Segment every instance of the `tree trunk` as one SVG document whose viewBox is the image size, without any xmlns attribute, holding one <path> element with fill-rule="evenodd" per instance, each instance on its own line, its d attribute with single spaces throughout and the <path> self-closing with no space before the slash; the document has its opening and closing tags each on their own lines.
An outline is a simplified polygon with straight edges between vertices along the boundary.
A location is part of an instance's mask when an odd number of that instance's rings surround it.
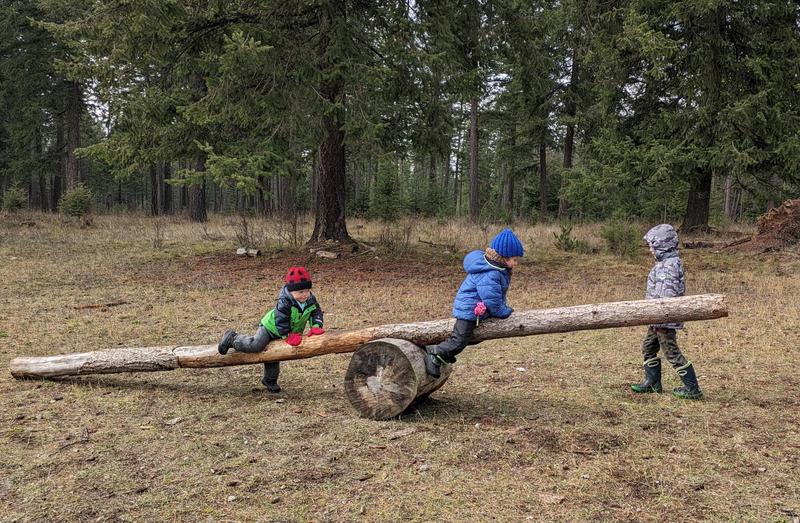
<svg viewBox="0 0 800 523">
<path fill-rule="evenodd" d="M 202 368 L 239 365 L 308 358 L 325 354 L 352 352 L 365 343 L 382 338 L 403 339 L 418 345 L 439 343 L 449 336 L 455 323 L 453 319 L 413 323 L 384 325 L 337 333 L 329 332 L 323 335 L 304 339 L 300 346 L 292 347 L 281 340 L 271 342 L 262 353 L 240 353 L 234 351 L 225 356 L 219 355 L 215 345 L 127 348 L 44 357 L 16 358 L 9 363 L 12 376 L 19 378 L 166 370 L 178 368 Z M 550 333 L 720 318 L 728 315 L 724 295 L 706 294 L 684 297 L 594 304 L 560 308 L 515 312 L 506 320 L 492 319 L 482 322 L 474 331 L 475 341 Z"/>
<path fill-rule="evenodd" d="M 170 164 L 165 162 L 159 162 L 158 166 L 160 183 L 158 194 L 159 200 L 158 204 L 161 214 L 168 214 L 172 213 L 172 190 L 171 185 L 167 183 L 171 176 L 170 169 Z"/>
<path fill-rule="evenodd" d="M 539 221 L 543 221 L 547 219 L 548 209 L 548 181 L 546 148 L 546 144 L 543 138 L 539 146 Z"/>
<path fill-rule="evenodd" d="M 44 205 L 45 199 L 43 194 L 45 185 L 43 180 L 41 167 L 42 163 L 42 157 L 41 136 L 38 126 L 34 129 L 31 147 L 31 153 L 34 167 L 31 169 L 29 181 L 29 192 L 28 205 L 30 209 L 37 208 L 44 209 Z"/>
<path fill-rule="evenodd" d="M 64 115 L 66 128 L 66 141 L 65 145 L 66 159 L 66 166 L 65 170 L 67 191 L 71 189 L 81 182 L 80 163 L 74 152 L 80 145 L 80 122 L 83 106 L 80 87 L 77 82 L 71 81 L 66 84 L 67 91 L 66 94 L 66 106 Z"/>
<path fill-rule="evenodd" d="M 319 174 L 320 168 L 319 153 L 317 150 L 313 156 L 312 163 L 312 168 L 310 184 L 311 205 L 312 209 L 316 209 L 316 200 L 319 189 Z"/>
<path fill-rule="evenodd" d="M 569 211 L 569 205 L 565 195 L 566 191 L 567 174 L 572 167 L 573 163 L 574 131 L 574 125 L 571 124 L 567 126 L 565 139 L 564 152 L 563 169 L 561 176 L 559 194 L 559 199 L 558 218 L 560 219 L 565 217 Z"/>
<path fill-rule="evenodd" d="M 577 111 L 577 105 L 575 100 L 577 87 L 579 68 L 577 50 L 577 46 L 574 46 L 572 54 L 572 60 L 570 78 L 570 83 L 568 89 L 568 98 L 566 104 L 566 114 L 568 118 L 566 128 L 564 147 L 563 168 L 560 182 L 558 219 L 564 218 L 568 211 L 568 202 L 565 196 L 566 180 L 566 175 L 573 166 L 574 146 L 574 138 L 575 128 L 574 121 Z"/>
<path fill-rule="evenodd" d="M 726 175 L 724 181 L 724 212 L 726 216 L 729 220 L 734 220 L 734 205 L 733 182 L 733 177 L 730 175 Z"/>
<path fill-rule="evenodd" d="M 315 210 L 315 226 L 309 244 L 327 240 L 352 243 L 346 227 L 345 210 L 346 160 L 343 104 L 344 106 L 344 78 L 331 48 L 331 38 L 335 37 L 340 28 L 342 14 L 337 6 L 330 6 L 322 10 L 320 18 L 320 27 L 318 52 L 319 70 L 321 77 L 320 93 L 326 104 L 322 118 L 323 141 L 320 147 L 320 168 Z"/>
<path fill-rule="evenodd" d="M 449 186 L 451 174 L 451 165 L 450 161 L 452 152 L 449 146 L 447 150 L 443 159 L 442 172 L 443 176 L 442 185 L 442 195 L 445 202 L 449 191 Z"/>
<path fill-rule="evenodd" d="M 514 180 L 512 167 L 509 165 L 510 159 L 504 164 L 504 174 L 503 178 L 504 182 L 503 187 L 501 203 L 501 208 L 505 210 L 509 213 L 509 217 L 514 218 Z"/>
<path fill-rule="evenodd" d="M 440 378 L 433 378 L 426 373 L 424 358 L 425 350 L 417 345 L 401 339 L 383 338 L 366 343 L 357 350 L 351 360 L 345 376 L 345 391 L 348 399 L 361 416 L 374 419 L 385 419 L 397 416 L 416 400 L 425 398 L 443 385 L 451 373 L 452 365 L 442 365 Z"/>
<path fill-rule="evenodd" d="M 207 221 L 206 200 L 206 183 L 204 177 L 200 182 L 189 185 L 188 190 L 188 210 L 190 221 L 203 222 Z M 204 157 L 200 156 L 194 160 L 194 169 L 198 172 L 205 173 L 205 161 Z"/>
<path fill-rule="evenodd" d="M 150 196 L 150 213 L 153 217 L 159 215 L 158 200 L 158 188 L 160 184 L 159 182 L 158 169 L 156 164 L 152 164 L 149 166 L 150 182 L 151 189 Z"/>
<path fill-rule="evenodd" d="M 477 124 L 478 102 L 478 98 L 473 98 L 470 103 L 470 130 L 469 141 L 470 145 L 469 172 L 469 213 L 471 222 L 477 222 L 480 217 L 479 185 L 478 172 L 478 133 Z"/>
<path fill-rule="evenodd" d="M 289 221 L 293 221 L 297 214 L 296 201 L 296 179 L 292 176 L 283 176 L 278 179 L 280 200 L 279 205 L 281 219 Z"/>
<path fill-rule="evenodd" d="M 438 194 L 436 180 L 436 156 L 433 152 L 429 154 L 428 163 L 428 179 L 427 196 L 428 196 L 426 204 L 425 213 L 434 216 L 437 214 L 438 200 Z"/>
<path fill-rule="evenodd" d="M 504 185 L 502 207 L 508 211 L 511 218 L 515 217 L 515 169 L 516 165 L 514 159 L 515 157 L 514 152 L 516 148 L 516 129 L 512 124 L 509 141 L 509 146 L 510 154 L 507 155 L 507 159 L 504 165 L 505 167 Z"/>
<path fill-rule="evenodd" d="M 65 147 L 65 136 L 63 123 L 61 119 L 57 119 L 56 132 L 56 145 L 55 149 L 58 157 L 58 163 L 57 168 L 53 171 L 52 176 L 50 196 L 50 210 L 55 213 L 58 209 L 58 205 L 62 192 L 63 179 L 66 169 L 66 156 L 64 151 Z"/>
<path fill-rule="evenodd" d="M 776 207 L 780 204 L 776 204 L 775 192 L 780 185 L 780 180 L 777 175 L 773 174 L 770 181 L 771 183 L 770 194 L 767 201 L 766 206 L 765 212 L 768 212 Z"/>
<path fill-rule="evenodd" d="M 708 224 L 712 178 L 712 173 L 708 171 L 698 177 L 691 180 L 684 220 L 681 229 L 682 232 L 687 233 L 698 231 L 705 232 L 709 230 Z"/>
</svg>

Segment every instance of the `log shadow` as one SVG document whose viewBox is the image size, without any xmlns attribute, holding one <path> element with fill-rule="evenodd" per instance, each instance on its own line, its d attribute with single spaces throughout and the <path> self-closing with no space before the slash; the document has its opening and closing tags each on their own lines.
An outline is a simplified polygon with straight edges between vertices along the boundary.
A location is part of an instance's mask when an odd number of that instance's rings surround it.
<svg viewBox="0 0 800 523">
<path fill-rule="evenodd" d="M 347 411 L 352 409 L 346 398 L 341 382 L 316 382 L 311 388 L 306 381 L 293 381 L 287 376 L 281 392 L 277 394 L 270 393 L 260 382 L 260 371 L 246 377 L 233 375 L 227 380 L 223 377 L 215 377 L 213 381 L 202 376 L 189 379 L 185 376 L 175 380 L 153 379 L 153 373 L 140 373 L 148 376 L 128 373 L 54 377 L 50 378 L 26 378 L 19 381 L 28 382 L 35 387 L 40 387 L 46 382 L 77 387 L 87 391 L 95 390 L 100 395 L 126 391 L 132 394 L 141 393 L 149 393 L 156 397 L 163 395 L 178 397 L 183 401 L 212 403 L 234 395 L 243 408 L 254 408 L 265 403 L 282 402 L 295 407 L 323 403 L 328 404 L 337 411 Z"/>
<path fill-rule="evenodd" d="M 429 421 L 434 418 L 445 421 L 450 420 L 454 421 L 491 419 L 498 420 L 515 420 L 526 419 L 531 421 L 540 419 L 580 421 L 594 416 L 583 407 L 564 400 L 555 400 L 551 397 L 538 396 L 534 393 L 529 395 L 510 396 L 499 392 L 495 394 L 489 393 L 479 395 L 473 394 L 454 396 L 437 396 L 418 398 L 397 418 L 404 422 Z"/>
</svg>

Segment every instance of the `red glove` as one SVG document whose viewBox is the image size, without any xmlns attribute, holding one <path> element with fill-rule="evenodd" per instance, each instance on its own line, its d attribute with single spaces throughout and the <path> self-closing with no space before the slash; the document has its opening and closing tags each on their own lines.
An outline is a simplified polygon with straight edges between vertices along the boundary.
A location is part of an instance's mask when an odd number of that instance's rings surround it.
<svg viewBox="0 0 800 523">
<path fill-rule="evenodd" d="M 324 328 L 315 326 L 311 328 L 307 335 L 309 337 L 316 335 L 319 335 L 324 334 L 325 331 Z"/>
<path fill-rule="evenodd" d="M 292 332 L 287 337 L 285 341 L 291 346 L 298 346 L 301 344 L 302 340 L 302 336 L 300 333 Z"/>
</svg>

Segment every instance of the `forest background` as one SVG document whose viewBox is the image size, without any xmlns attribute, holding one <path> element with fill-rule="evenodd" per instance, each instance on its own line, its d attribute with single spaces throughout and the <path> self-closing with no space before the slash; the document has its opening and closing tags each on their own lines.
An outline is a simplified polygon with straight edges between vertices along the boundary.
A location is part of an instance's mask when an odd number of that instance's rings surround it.
<svg viewBox="0 0 800 523">
<path fill-rule="evenodd" d="M 350 240 L 345 216 L 393 220 L 403 216 L 468 217 L 473 221 L 603 220 L 610 216 L 682 223 L 684 230 L 706 229 L 708 224 L 751 219 L 798 192 L 800 181 L 800 8 L 794 1 L 626 0 L 611 2 L 581 0 L 311 1 L 164 1 L 6 0 L 0 6 L 0 191 L 5 209 L 28 207 L 55 212 L 65 192 L 75 191 L 98 212 L 143 211 L 155 215 L 186 212 L 193 221 L 205 221 L 208 213 L 251 213 L 290 219 L 306 213 L 315 216 L 311 240 Z"/>
</svg>

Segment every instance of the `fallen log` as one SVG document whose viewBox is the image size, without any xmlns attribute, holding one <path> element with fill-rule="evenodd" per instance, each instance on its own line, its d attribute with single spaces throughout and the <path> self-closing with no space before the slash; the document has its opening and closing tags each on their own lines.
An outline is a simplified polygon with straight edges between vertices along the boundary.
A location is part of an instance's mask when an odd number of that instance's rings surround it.
<svg viewBox="0 0 800 523">
<path fill-rule="evenodd" d="M 407 340 L 417 345 L 433 344 L 443 341 L 451 332 L 455 320 L 449 319 L 414 323 L 384 325 L 305 338 L 300 346 L 292 347 L 279 340 L 270 343 L 264 352 L 254 354 L 231 352 L 225 356 L 218 354 L 215 345 L 125 348 L 52 356 L 15 358 L 10 363 L 11 374 L 17 378 L 41 378 L 102 373 L 161 371 L 183 368 L 201 368 L 239 365 L 307 358 L 325 354 L 353 352 L 366 343 L 382 338 Z M 492 319 L 482 322 L 474 333 L 475 341 L 540 334 L 684 321 L 713 319 L 728 316 L 724 295 L 706 294 L 687 297 L 605 303 L 516 312 L 504 320 Z"/>
</svg>

